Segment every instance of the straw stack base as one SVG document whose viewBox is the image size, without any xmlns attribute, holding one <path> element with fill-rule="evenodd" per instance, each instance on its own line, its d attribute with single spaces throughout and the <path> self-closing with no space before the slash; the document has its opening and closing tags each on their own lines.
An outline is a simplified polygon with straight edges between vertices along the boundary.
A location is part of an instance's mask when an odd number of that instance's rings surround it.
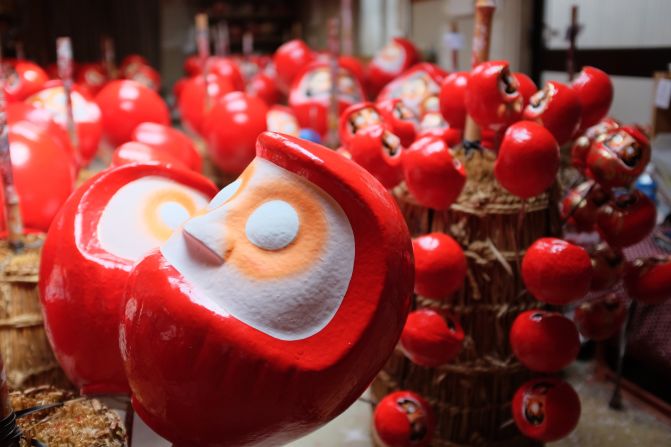
<svg viewBox="0 0 671 447">
<path fill-rule="evenodd" d="M 425 368 L 412 363 L 397 349 L 373 385 L 373 394 L 378 400 L 391 391 L 406 389 L 418 392 L 432 404 L 437 416 L 437 428 L 432 445 L 456 447 L 475 446 L 534 446 L 539 444 L 521 436 L 512 419 L 510 404 L 514 391 L 533 375 L 518 363 L 510 351 L 507 333 L 518 313 L 541 305 L 525 292 L 518 267 L 525 248 L 540 237 L 556 233 L 558 218 L 552 197 L 547 194 L 531 199 L 525 204 L 502 189 L 494 179 L 493 166 L 495 155 L 489 152 L 467 154 L 458 149 L 457 156 L 466 166 L 468 178 L 462 194 L 449 211 L 439 212 L 418 206 L 403 184 L 393 191 L 412 234 L 416 236 L 436 231 L 448 233 L 462 245 L 468 262 L 468 272 L 463 288 L 449 300 L 441 302 L 417 296 L 414 301 L 414 308 L 431 308 L 450 312 L 458 316 L 466 334 L 463 349 L 456 361 L 438 368 Z M 525 216 L 520 220 L 523 207 Z"/>
</svg>

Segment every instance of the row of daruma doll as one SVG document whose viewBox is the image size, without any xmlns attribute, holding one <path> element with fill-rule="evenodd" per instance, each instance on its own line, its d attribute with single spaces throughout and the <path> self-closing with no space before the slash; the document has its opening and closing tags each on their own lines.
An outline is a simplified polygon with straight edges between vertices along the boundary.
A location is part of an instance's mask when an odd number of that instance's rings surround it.
<svg viewBox="0 0 671 447">
<path fill-rule="evenodd" d="M 506 61 L 488 61 L 467 72 L 449 74 L 431 64 L 417 62 L 418 54 L 410 42 L 395 38 L 365 68 L 355 59 L 341 57 L 338 69 L 339 149 L 332 151 L 295 136 L 325 137 L 331 96 L 331 69 L 323 57 L 298 40 L 283 44 L 271 59 L 257 58 L 258 72 L 246 80 L 239 60 L 213 57 L 205 66 L 187 58 L 187 77 L 175 91 L 185 128 L 204 138 L 212 161 L 225 173 L 241 177 L 220 191 L 200 173 L 202 158 L 187 135 L 169 126 L 168 107 L 153 90 L 132 79 L 110 81 L 91 99 L 86 92 L 72 102 L 79 147 L 72 148 L 63 127 L 64 93 L 59 84 L 7 103 L 12 157 L 24 220 L 29 228 L 48 232 L 40 272 L 40 290 L 49 337 L 57 357 L 69 378 L 86 394 L 108 393 L 132 394 L 135 410 L 153 429 L 177 445 L 249 445 L 261 442 L 284 442 L 310 431 L 340 413 L 362 393 L 398 343 L 412 361 L 431 368 L 450 362 L 459 353 L 464 336 L 457 317 L 423 309 L 408 314 L 411 291 L 435 300 L 447 300 L 462 286 L 467 268 L 462 248 L 446 233 L 424 235 L 412 240 L 389 190 L 403 182 L 418 205 L 444 211 L 459 197 L 467 173 L 452 151 L 461 141 L 467 114 L 481 127 L 480 150 L 496 151 L 495 177 L 506 190 L 524 200 L 544 192 L 556 181 L 560 145 L 571 144 L 574 162 L 589 182 L 571 192 L 564 203 L 565 219 L 583 230 L 597 230 L 607 245 L 590 255 L 583 248 L 557 238 L 539 239 L 522 259 L 522 276 L 529 293 L 546 304 L 563 305 L 578 301 L 592 289 L 605 290 L 623 277 L 630 297 L 649 303 L 662 301 L 670 295 L 669 259 L 648 259 L 615 266 L 610 255 L 645 238 L 655 224 L 655 209 L 648 198 L 629 188 L 650 159 L 650 145 L 640 130 L 606 118 L 613 94 L 609 78 L 596 68 L 586 67 L 570 86 L 550 81 L 540 90 L 523 74 L 511 72 Z M 545 310 L 520 314 L 509 335 L 515 356 L 530 370 L 549 375 L 567 366 L 577 356 L 578 332 L 598 340 L 614 334 L 622 323 L 624 304 L 604 298 L 579 305 L 574 321 Z M 552 441 L 568 434 L 578 422 L 580 403 L 571 386 L 548 375 L 520 387 L 513 401 L 513 416 L 522 433 L 536 440 Z M 434 423 L 430 406 L 418 395 L 403 391 L 388 396 L 376 406 L 374 425 L 379 443 L 396 446 L 429 445 Z M 101 138 L 114 147 L 113 165 L 72 192 L 76 172 L 94 156 Z M 89 126 L 100 133 L 87 161 L 84 151 Z M 22 112 L 12 119 L 12 107 Z"/>
</svg>

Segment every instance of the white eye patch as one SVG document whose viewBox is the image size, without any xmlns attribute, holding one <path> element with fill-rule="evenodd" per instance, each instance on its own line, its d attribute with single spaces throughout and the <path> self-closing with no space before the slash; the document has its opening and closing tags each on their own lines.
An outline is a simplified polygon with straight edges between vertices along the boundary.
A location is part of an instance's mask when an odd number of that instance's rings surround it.
<svg viewBox="0 0 671 447">
<path fill-rule="evenodd" d="M 267 250 L 274 251 L 284 248 L 293 242 L 298 234 L 300 224 L 298 215 L 294 208 L 286 202 L 281 200 L 272 200 L 261 205 L 249 216 L 245 228 L 246 235 L 249 241 L 258 247 Z"/>
<path fill-rule="evenodd" d="M 215 196 L 210 202 L 207 207 L 208 211 L 217 208 L 223 204 L 231 198 L 239 189 L 242 184 L 242 179 L 238 179 L 225 187 L 220 191 Z"/>
</svg>

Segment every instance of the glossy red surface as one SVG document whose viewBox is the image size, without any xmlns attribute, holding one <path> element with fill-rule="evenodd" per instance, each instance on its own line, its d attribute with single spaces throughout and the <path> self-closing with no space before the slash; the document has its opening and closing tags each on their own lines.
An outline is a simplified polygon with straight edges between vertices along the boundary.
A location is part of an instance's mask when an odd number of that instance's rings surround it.
<svg viewBox="0 0 671 447">
<path fill-rule="evenodd" d="M 538 124 L 526 121 L 522 121 L 512 125 L 505 131 L 494 168 L 494 174 L 499 183 L 512 194 L 525 199 L 541 194 L 555 182 L 560 160 L 559 147 L 556 141 L 550 132 Z"/>
<path fill-rule="evenodd" d="M 119 67 L 119 72 L 121 77 L 127 78 L 132 76 L 142 65 L 148 65 L 149 63 L 147 59 L 140 55 L 136 54 L 130 54 L 123 59 Z"/>
<path fill-rule="evenodd" d="M 597 228 L 603 239 L 613 247 L 625 248 L 641 241 L 653 230 L 656 220 L 656 207 L 652 201 L 638 190 L 633 190 L 632 192 L 618 196 L 600 208 L 597 217 Z"/>
<path fill-rule="evenodd" d="M 77 189 L 60 211 L 49 231 L 43 249 L 40 270 L 39 287 L 48 335 L 58 361 L 70 380 L 86 394 L 129 392 L 119 349 L 119 322 L 122 310 L 124 286 L 134 262 L 104 251 L 98 238 L 98 224 L 103 210 L 112 196 L 127 183 L 145 176 L 157 176 L 170 179 L 194 188 L 211 197 L 217 192 L 216 187 L 206 178 L 190 171 L 155 164 L 131 164 L 103 171 Z"/>
<path fill-rule="evenodd" d="M 238 91 L 245 91 L 245 84 L 243 76 L 237 63 L 232 58 L 219 56 L 213 56 L 208 59 L 207 65 L 209 72 L 218 76 L 230 82 L 234 89 Z"/>
<path fill-rule="evenodd" d="M 625 261 L 624 254 L 618 249 L 613 249 L 605 243 L 600 243 L 591 251 L 590 255 L 592 266 L 592 279 L 590 287 L 592 291 L 598 291 L 610 289 L 623 277 L 624 273 Z"/>
<path fill-rule="evenodd" d="M 142 85 L 154 91 L 159 92 L 161 85 L 161 78 L 159 72 L 152 67 L 148 65 L 140 65 L 134 70 L 132 74 L 126 77 L 126 79 L 132 80 L 137 82 Z"/>
<path fill-rule="evenodd" d="M 613 337 L 619 333 L 625 321 L 627 314 L 627 306 L 623 298 L 611 293 L 596 299 L 584 302 L 575 308 L 574 320 L 581 335 L 589 339 L 596 341 L 604 341 Z"/>
<path fill-rule="evenodd" d="M 490 61 L 479 64 L 471 71 L 466 88 L 464 99 L 467 112 L 480 127 L 496 130 L 503 128 L 522 118 L 523 104 L 523 98 L 518 89 L 519 85 L 516 78 L 510 73 L 508 62 L 504 61 Z"/>
<path fill-rule="evenodd" d="M 368 102 L 361 102 L 350 106 L 342 112 L 339 118 L 339 135 L 340 141 L 343 146 L 347 146 L 358 130 L 364 129 L 373 125 L 379 125 L 383 123 L 383 119 L 381 113 L 375 104 Z"/>
<path fill-rule="evenodd" d="M 174 128 L 156 123 L 147 122 L 141 124 L 136 127 L 131 135 L 132 140 L 142 143 L 170 156 L 178 160 L 188 168 L 200 173 L 202 169 L 202 158 L 196 149 L 192 140 L 182 132 Z"/>
<path fill-rule="evenodd" d="M 339 65 L 349 70 L 359 81 L 363 85 L 366 80 L 366 75 L 364 66 L 360 59 L 354 56 L 342 55 L 338 58 Z"/>
<path fill-rule="evenodd" d="M 462 287 L 467 272 L 467 262 L 461 246 L 451 237 L 445 233 L 433 232 L 413 239 L 413 249 L 415 257 L 415 293 L 424 297 L 439 300 L 446 299 Z"/>
<path fill-rule="evenodd" d="M 440 93 L 442 83 L 448 74 L 438 66 L 430 63 L 422 62 L 414 65 L 400 75 L 396 77 L 381 90 L 377 97 L 377 101 L 382 101 L 395 98 L 401 99 L 407 107 L 420 118 L 429 111 L 427 103 L 435 108 L 433 111 L 438 112 L 440 107 L 438 97 Z"/>
<path fill-rule="evenodd" d="M 559 305 L 565 305 L 583 297 L 589 292 L 592 275 L 592 268 L 589 255 L 583 248 L 560 239 L 554 238 L 542 238 L 535 241 L 527 250 L 522 261 L 522 278 L 527 289 L 537 300 L 550 304 Z"/>
<path fill-rule="evenodd" d="M 8 71 L 4 86 L 5 97 L 8 102 L 22 101 L 43 88 L 44 84 L 49 80 L 48 76 L 44 70 L 36 64 L 26 61 L 17 61 L 16 63 L 10 64 L 3 64 Z"/>
<path fill-rule="evenodd" d="M 389 131 L 385 125 L 376 124 L 359 130 L 349 140 L 346 147 L 351 159 L 368 171 L 386 188 L 390 189 L 399 184 L 402 179 L 401 161 L 403 150 L 399 138 Z"/>
<path fill-rule="evenodd" d="M 594 67 L 585 66 L 574 80 L 571 85 L 573 89 L 577 94 L 581 103 L 582 108 L 580 129 L 582 131 L 596 124 L 606 116 L 612 103 L 613 97 L 613 86 L 609 76 L 604 72 Z"/>
<path fill-rule="evenodd" d="M 10 153 L 15 186 L 19 197 L 21 214 L 25 228 L 32 230 L 47 231 L 54 217 L 74 188 L 75 176 L 74 161 L 50 135 L 38 126 L 25 121 L 9 125 Z M 0 222 L 5 226 L 4 207 L 0 207 Z M 4 203 L 4 193 L 0 192 L 0 203 Z"/>
<path fill-rule="evenodd" d="M 527 75 L 523 73 L 519 72 L 514 72 L 513 75 L 516 79 L 518 83 L 518 89 L 523 98 L 523 106 L 526 107 L 529 103 L 529 101 L 534 93 L 536 93 L 538 89 L 536 85 L 532 79 Z"/>
<path fill-rule="evenodd" d="M 234 91 L 234 88 L 231 82 L 214 74 L 208 75 L 207 88 L 205 81 L 202 76 L 196 76 L 189 79 L 185 82 L 178 100 L 178 105 L 184 126 L 193 132 L 198 133 L 204 136 L 204 127 L 208 111 L 207 102 L 208 100 L 210 110 L 217 102 L 223 96 Z M 209 94 L 209 99 L 205 96 Z"/>
<path fill-rule="evenodd" d="M 613 197 L 611 193 L 592 181 L 588 180 L 571 189 L 562 201 L 561 210 L 562 218 L 565 219 L 579 231 L 588 232 L 593 230 L 597 219 L 598 209 Z"/>
<path fill-rule="evenodd" d="M 111 166 L 119 166 L 124 164 L 137 163 L 143 163 L 156 162 L 184 169 L 189 169 L 182 161 L 168 153 L 151 146 L 135 141 L 129 141 L 116 148 L 113 153 L 112 157 Z"/>
<path fill-rule="evenodd" d="M 547 373 L 556 372 L 566 367 L 576 359 L 580 348 L 579 334 L 573 321 L 556 312 L 549 312 L 538 310 L 530 310 L 521 313 L 517 316 L 510 330 L 510 343 L 514 355 L 523 365 L 533 371 Z"/>
<path fill-rule="evenodd" d="M 401 348 L 407 357 L 415 364 L 428 367 L 438 367 L 454 360 L 462 349 L 464 338 L 464 332 L 457 318 L 451 315 L 442 316 L 436 311 L 429 309 L 419 309 L 409 314 L 401 336 L 400 343 Z"/>
<path fill-rule="evenodd" d="M 85 64 L 81 64 L 78 68 L 74 79 L 76 83 L 83 87 L 92 95 L 96 95 L 104 86 L 109 80 L 109 76 L 106 69 L 102 63 L 87 63 Z"/>
<path fill-rule="evenodd" d="M 122 325 L 122 346 L 135 409 L 145 422 L 160 434 L 179 446 L 241 446 L 255 444 L 280 445 L 318 427 L 342 412 L 361 395 L 391 354 L 399 337 L 409 308 L 413 275 L 411 244 L 406 224 L 392 196 L 360 167 L 331 150 L 307 141 L 264 132 L 258 142 L 256 155 L 298 175 L 320 188 L 342 208 L 352 228 L 356 250 L 351 280 L 340 307 L 323 329 L 306 338 L 286 342 L 251 327 L 232 316 L 215 313 L 193 302 L 196 291 L 159 252 L 150 253 L 133 268 L 127 289 L 127 300 Z M 156 337 L 167 330 L 170 337 Z"/>
<path fill-rule="evenodd" d="M 651 148 L 648 138 L 636 128 L 629 126 L 624 126 L 608 131 L 600 138 L 592 143 L 587 153 L 586 162 L 586 174 L 606 188 L 621 187 L 629 187 L 643 172 L 651 157 Z"/>
<path fill-rule="evenodd" d="M 299 39 L 294 39 L 283 44 L 277 49 L 273 57 L 273 61 L 277 75 L 278 85 L 281 90 L 287 93 L 296 76 L 309 64 L 316 58 L 315 54 L 308 46 L 305 42 Z"/>
<path fill-rule="evenodd" d="M 255 148 L 257 137 L 268 128 L 266 118 L 268 108 L 264 101 L 256 97 L 240 92 L 232 92 L 219 99 L 213 106 L 207 116 L 204 128 L 204 134 L 208 145 L 207 149 L 214 163 L 224 172 L 230 174 L 240 174 L 255 156 Z"/>
<path fill-rule="evenodd" d="M 128 80 L 117 80 L 109 83 L 102 89 L 96 97 L 96 101 L 102 112 L 103 133 L 110 143 L 116 146 L 131 140 L 131 135 L 136 126 L 144 122 L 153 122 L 166 125 L 170 124 L 169 112 L 167 106 L 160 96 L 155 92 L 134 81 Z"/>
<path fill-rule="evenodd" d="M 418 128 L 418 117 L 397 98 L 394 98 L 376 102 L 376 106 L 383 118 L 386 124 L 390 126 L 391 131 L 400 138 L 403 147 L 408 147 L 414 142 Z"/>
<path fill-rule="evenodd" d="M 416 63 L 419 59 L 419 52 L 411 41 L 399 37 L 395 37 L 381 50 L 378 52 L 368 65 L 367 78 L 367 89 L 370 97 L 376 97 L 383 87 Z"/>
<path fill-rule="evenodd" d="M 200 59 L 197 55 L 193 55 L 185 58 L 183 66 L 184 72 L 187 77 L 192 77 L 198 75 L 202 73 L 202 64 Z"/>
<path fill-rule="evenodd" d="M 251 78 L 246 88 L 247 93 L 260 98 L 265 101 L 268 106 L 272 106 L 280 100 L 280 92 L 276 84 L 276 80 L 263 72 L 259 72 Z"/>
<path fill-rule="evenodd" d="M 466 175 L 465 168 L 458 159 L 454 158 L 448 145 L 441 139 L 429 136 L 417 140 L 406 150 L 402 154 L 402 165 L 406 186 L 417 202 L 421 205 L 439 210 L 447 209 L 458 197 L 466 181 Z"/>
<path fill-rule="evenodd" d="M 443 116 L 451 128 L 464 129 L 465 125 L 466 115 L 465 97 L 469 74 L 468 72 L 455 72 L 448 75 L 442 83 L 440 95 L 440 109 Z"/>
<path fill-rule="evenodd" d="M 629 296 L 644 304 L 656 305 L 663 303 L 671 298 L 671 259 L 668 255 L 655 258 L 639 259 L 628 266 L 625 278 L 625 284 L 627 292 Z"/>
<path fill-rule="evenodd" d="M 542 377 L 525 383 L 515 393 L 512 404 L 512 412 L 514 420 L 519 430 L 526 436 L 541 442 L 552 442 L 568 436 L 576 427 L 580 418 L 581 408 L 580 399 L 571 385 L 558 378 L 550 377 Z"/>
<path fill-rule="evenodd" d="M 551 132 L 557 142 L 560 146 L 568 142 L 578 129 L 580 122 L 581 105 L 578 96 L 571 87 L 556 81 L 548 81 L 543 88 L 536 93 L 530 99 L 530 103 L 524 108 L 523 117 L 526 120 L 533 121 L 543 126 Z"/>
<path fill-rule="evenodd" d="M 413 392 L 401 390 L 389 394 L 382 399 L 375 408 L 374 417 L 374 429 L 375 441 L 382 447 L 425 447 L 430 445 L 435 428 L 435 415 L 429 403 L 419 395 Z"/>
</svg>

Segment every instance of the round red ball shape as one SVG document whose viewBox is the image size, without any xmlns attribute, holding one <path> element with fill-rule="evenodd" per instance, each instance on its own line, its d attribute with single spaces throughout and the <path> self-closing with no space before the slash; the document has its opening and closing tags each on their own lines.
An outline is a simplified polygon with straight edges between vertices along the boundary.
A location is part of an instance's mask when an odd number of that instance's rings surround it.
<svg viewBox="0 0 671 447">
<path fill-rule="evenodd" d="M 168 155 L 172 158 L 180 161 L 184 166 L 197 172 L 201 172 L 202 168 L 202 158 L 196 149 L 193 142 L 190 138 L 180 131 L 171 127 L 160 124 L 149 122 L 140 124 L 136 127 L 131 136 L 132 140 L 138 142 L 142 143 Z"/>
<path fill-rule="evenodd" d="M 96 97 L 96 101 L 102 112 L 103 135 L 115 146 L 131 140 L 132 131 L 142 122 L 153 122 L 169 126 L 170 120 L 168 107 L 159 95 L 152 90 L 132 80 L 119 80 L 111 82 L 104 87 Z"/>
<path fill-rule="evenodd" d="M 596 140 L 592 142 L 586 154 L 586 173 L 605 188 L 628 187 L 642 174 L 651 157 L 651 147 L 648 139 L 639 129 L 629 126 L 624 126 L 607 131 Z"/>
<path fill-rule="evenodd" d="M 625 301 L 620 297 L 612 293 L 596 299 L 584 302 L 575 308 L 574 321 L 580 333 L 586 338 L 596 341 L 604 341 L 618 334 L 623 325 L 627 315 L 627 307 Z"/>
<path fill-rule="evenodd" d="M 447 314 L 445 318 L 435 311 L 430 309 L 420 309 L 409 314 L 400 339 L 400 346 L 407 357 L 414 363 L 422 366 L 434 368 L 450 362 L 455 359 L 461 350 L 464 339 L 464 332 L 456 317 Z"/>
<path fill-rule="evenodd" d="M 271 106 L 278 102 L 280 98 L 280 93 L 277 87 L 275 79 L 265 73 L 261 72 L 253 76 L 247 85 L 246 90 L 248 94 L 258 97 L 265 101 L 268 106 Z"/>
<path fill-rule="evenodd" d="M 571 385 L 560 379 L 551 377 L 545 377 L 532 380 L 522 385 L 515 393 L 512 403 L 512 411 L 514 420 L 521 433 L 527 437 L 542 442 L 551 442 L 566 437 L 577 425 L 580 418 L 581 408 L 580 399 Z"/>
<path fill-rule="evenodd" d="M 124 164 L 158 162 L 167 165 L 187 169 L 187 166 L 178 159 L 166 152 L 137 141 L 130 141 L 123 144 L 114 150 L 112 157 L 111 166 L 119 166 Z"/>
<path fill-rule="evenodd" d="M 671 257 L 666 256 L 644 259 L 638 259 L 628 266 L 625 278 L 625 286 L 629 296 L 644 304 L 657 305 L 671 299 Z"/>
<path fill-rule="evenodd" d="M 532 79 L 524 73 L 518 72 L 514 72 L 513 75 L 516 79 L 518 83 L 518 89 L 523 99 L 523 104 L 525 108 L 528 105 L 531 98 L 538 89 L 536 85 Z"/>
<path fill-rule="evenodd" d="M 466 180 L 466 173 L 463 164 L 453 156 L 449 147 L 444 140 L 433 136 L 428 136 L 419 139 L 403 152 L 401 160 L 406 186 L 417 202 L 423 206 L 439 210 L 445 210 L 459 197 Z"/>
<path fill-rule="evenodd" d="M 440 106 L 440 110 L 444 118 L 451 128 L 464 129 L 466 117 L 465 94 L 468 82 L 469 72 L 454 72 L 447 76 L 443 82 L 439 96 Z"/>
<path fill-rule="evenodd" d="M 397 98 L 391 98 L 376 102 L 376 106 L 383 118 L 385 123 L 390 126 L 392 132 L 400 138 L 403 147 L 408 147 L 414 142 L 416 135 L 418 124 L 418 120 L 415 114 L 405 105 L 401 99 Z"/>
<path fill-rule="evenodd" d="M 385 125 L 375 124 L 362 129 L 350 138 L 346 147 L 351 159 L 368 171 L 386 188 L 390 189 L 399 184 L 402 179 L 401 163 L 403 151 L 399 138 L 388 130 Z"/>
<path fill-rule="evenodd" d="M 239 92 L 231 92 L 215 103 L 207 116 L 204 128 L 204 132 L 208 145 L 208 151 L 216 165 L 224 172 L 228 174 L 240 174 L 255 156 L 256 138 L 267 129 L 266 116 L 268 112 L 268 107 L 262 99 Z"/>
<path fill-rule="evenodd" d="M 415 259 L 415 293 L 424 297 L 439 300 L 447 298 L 462 287 L 467 271 L 467 262 L 461 246 L 451 237 L 444 233 L 435 232 L 413 239 L 413 248 Z"/>
<path fill-rule="evenodd" d="M 375 408 L 374 417 L 374 433 L 377 441 L 384 447 L 424 447 L 429 446 L 435 429 L 435 417 L 432 409 L 426 400 L 414 392 L 408 391 L 398 391 L 389 394 L 382 399 Z"/>
<path fill-rule="evenodd" d="M 524 199 L 539 195 L 552 185 L 555 181 L 560 162 L 559 146 L 550 132 L 541 126 L 532 122 L 522 121 L 511 125 L 505 132 L 494 167 L 494 174 L 499 183 L 512 194 Z"/>
<path fill-rule="evenodd" d="M 21 101 L 27 98 L 31 95 L 42 89 L 49 78 L 46 72 L 39 66 L 33 63 L 25 61 L 19 61 L 13 64 L 8 64 L 9 72 L 6 76 L 4 88 L 5 95 L 7 102 Z"/>
<path fill-rule="evenodd" d="M 580 132 L 596 124 L 607 115 L 613 100 L 613 86 L 610 77 L 604 72 L 594 67 L 585 66 L 578 75 L 572 82 L 571 86 L 578 96 L 581 103 L 581 119 Z"/>
<path fill-rule="evenodd" d="M 564 305 L 583 297 L 589 292 L 592 275 L 592 269 L 589 255 L 583 248 L 560 239 L 554 238 L 541 238 L 534 242 L 527 250 L 522 261 L 522 278 L 529 292 L 538 300 L 549 304 Z"/>
<path fill-rule="evenodd" d="M 207 101 L 209 101 L 210 107 L 218 101 L 218 99 L 229 93 L 234 91 L 233 85 L 228 81 L 215 74 L 209 74 L 207 80 L 207 84 L 202 76 L 196 76 L 185 81 L 178 99 L 178 105 L 183 123 L 185 127 L 193 132 L 203 135 L 205 122 L 207 113 Z"/>
<path fill-rule="evenodd" d="M 597 215 L 597 229 L 602 237 L 612 248 L 623 248 L 633 245 L 641 241 L 653 231 L 656 221 L 656 208 L 654 202 L 637 190 L 616 197 L 600 208 Z"/>
<path fill-rule="evenodd" d="M 281 89 L 287 92 L 295 77 L 301 70 L 315 59 L 316 55 L 305 42 L 299 39 L 295 39 L 285 43 L 278 48 L 273 56 L 273 60 L 277 74 L 279 85 Z"/>
<path fill-rule="evenodd" d="M 571 87 L 556 81 L 548 81 L 545 86 L 531 97 L 529 103 L 525 108 L 523 114 L 523 118 L 529 121 L 533 121 L 543 126 L 550 131 L 559 145 L 562 145 L 568 142 L 576 132 L 580 123 L 580 119 L 581 105 L 578 96 Z"/>
<path fill-rule="evenodd" d="M 625 261 L 624 255 L 621 250 L 611 248 L 607 243 L 600 243 L 590 254 L 592 266 L 592 279 L 590 287 L 591 291 L 599 291 L 609 289 L 615 285 L 622 277 L 624 273 Z"/>
</svg>

